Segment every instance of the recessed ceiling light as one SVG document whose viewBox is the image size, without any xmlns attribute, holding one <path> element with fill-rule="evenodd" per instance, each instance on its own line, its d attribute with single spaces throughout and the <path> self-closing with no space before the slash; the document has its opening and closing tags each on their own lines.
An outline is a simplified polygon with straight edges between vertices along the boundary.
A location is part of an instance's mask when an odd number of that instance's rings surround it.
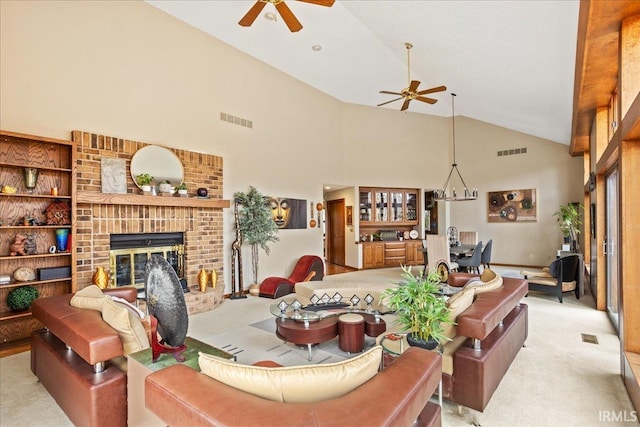
<svg viewBox="0 0 640 427">
<path fill-rule="evenodd" d="M 274 21 L 276 20 L 276 16 L 275 13 L 271 12 L 266 12 L 264 16 L 266 20 Z"/>
<path fill-rule="evenodd" d="M 322 46 L 315 44 L 317 45 L 313 45 L 312 48 L 313 51 L 317 52 L 322 50 Z"/>
</svg>

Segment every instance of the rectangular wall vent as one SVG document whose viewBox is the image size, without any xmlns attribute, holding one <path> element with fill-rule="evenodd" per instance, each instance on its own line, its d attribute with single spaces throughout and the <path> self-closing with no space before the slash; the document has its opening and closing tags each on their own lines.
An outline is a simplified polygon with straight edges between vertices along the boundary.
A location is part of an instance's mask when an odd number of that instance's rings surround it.
<svg viewBox="0 0 640 427">
<path fill-rule="evenodd" d="M 525 148 L 521 148 L 504 150 L 498 151 L 497 154 L 498 157 L 505 156 L 520 154 L 524 154 L 528 152 L 526 146 Z"/>
<path fill-rule="evenodd" d="M 582 339 L 583 342 L 588 343 L 594 344 L 598 344 L 598 341 L 596 336 L 591 334 L 586 334 L 582 333 L 581 335 Z"/>
<path fill-rule="evenodd" d="M 244 127 L 251 129 L 253 128 L 253 124 L 252 121 L 225 113 L 221 112 L 220 115 L 220 120 L 227 122 Z"/>
</svg>

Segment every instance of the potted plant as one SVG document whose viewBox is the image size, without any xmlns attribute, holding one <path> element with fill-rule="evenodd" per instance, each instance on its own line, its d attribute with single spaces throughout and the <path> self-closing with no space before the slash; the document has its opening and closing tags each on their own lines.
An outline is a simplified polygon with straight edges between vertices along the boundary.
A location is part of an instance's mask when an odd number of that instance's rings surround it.
<svg viewBox="0 0 640 427">
<path fill-rule="evenodd" d="M 6 302 L 9 307 L 12 311 L 20 311 L 28 309 L 33 301 L 38 298 L 39 294 L 38 290 L 31 286 L 21 286 L 9 292 Z"/>
<path fill-rule="evenodd" d="M 577 250 L 577 236 L 580 232 L 579 228 L 581 224 L 581 214 L 580 209 L 583 207 L 578 203 L 569 203 L 565 205 L 561 205 L 557 211 L 552 215 L 557 217 L 556 219 L 565 239 L 565 243 L 572 243 L 572 249 Z"/>
<path fill-rule="evenodd" d="M 262 248 L 268 256 L 270 250 L 267 243 L 278 241 L 278 228 L 272 216 L 270 206 L 270 197 L 262 195 L 257 189 L 251 186 L 248 193 L 238 192 L 234 193 L 234 199 L 238 204 L 240 208 L 239 216 L 238 220 L 239 230 L 242 237 L 242 242 L 250 244 L 252 249 L 253 284 L 257 284 L 258 270 L 258 262 L 259 248 Z"/>
<path fill-rule="evenodd" d="M 179 184 L 176 188 L 180 196 L 186 196 L 187 194 L 187 187 L 186 183 L 182 182 L 184 183 Z"/>
<path fill-rule="evenodd" d="M 136 176 L 136 181 L 137 183 L 140 187 L 142 191 L 146 192 L 150 192 L 151 190 L 151 183 L 153 182 L 154 178 L 154 177 L 147 173 L 143 173 L 141 174 Z"/>
<path fill-rule="evenodd" d="M 172 193 L 172 188 L 171 184 L 169 180 L 165 180 L 159 184 L 158 189 L 161 193 Z"/>
<path fill-rule="evenodd" d="M 386 289 L 383 293 L 383 301 L 390 309 L 395 310 L 397 317 L 396 322 L 402 325 L 404 331 L 408 332 L 407 339 L 409 344 L 429 349 L 435 349 L 439 343 L 449 339 L 443 335 L 443 324 L 452 324 L 445 299 L 439 292 L 441 287 L 439 275 L 432 270 L 425 276 L 416 276 L 411 273 L 411 267 L 403 267 L 402 281 L 393 288 Z"/>
</svg>

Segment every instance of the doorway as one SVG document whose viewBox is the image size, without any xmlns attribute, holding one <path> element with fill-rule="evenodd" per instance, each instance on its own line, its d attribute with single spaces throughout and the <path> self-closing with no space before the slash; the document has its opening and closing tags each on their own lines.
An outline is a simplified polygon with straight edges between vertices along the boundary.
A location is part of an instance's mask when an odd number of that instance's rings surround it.
<svg viewBox="0 0 640 427">
<path fill-rule="evenodd" d="M 327 240 L 327 262 L 343 266 L 345 265 L 345 199 L 327 200 L 327 230 L 326 234 Z"/>
<path fill-rule="evenodd" d="M 617 165 L 606 176 L 605 196 L 606 208 L 606 231 L 604 243 L 606 279 L 607 312 L 618 334 L 620 333 L 619 326 L 620 291 L 619 280 L 619 229 L 619 175 Z"/>
</svg>

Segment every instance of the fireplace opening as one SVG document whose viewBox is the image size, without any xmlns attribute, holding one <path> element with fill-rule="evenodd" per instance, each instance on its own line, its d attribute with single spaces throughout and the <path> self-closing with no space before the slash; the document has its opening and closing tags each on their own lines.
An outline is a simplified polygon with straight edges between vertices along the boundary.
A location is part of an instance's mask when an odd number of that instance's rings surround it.
<svg viewBox="0 0 640 427">
<path fill-rule="evenodd" d="M 138 297 L 144 299 L 144 285 L 145 267 L 148 259 L 155 254 L 163 256 L 176 272 L 184 292 L 189 292 L 184 272 L 184 233 L 137 233 L 133 234 L 110 234 L 110 262 L 111 280 L 110 287 L 129 286 L 135 286 L 138 290 Z"/>
</svg>

